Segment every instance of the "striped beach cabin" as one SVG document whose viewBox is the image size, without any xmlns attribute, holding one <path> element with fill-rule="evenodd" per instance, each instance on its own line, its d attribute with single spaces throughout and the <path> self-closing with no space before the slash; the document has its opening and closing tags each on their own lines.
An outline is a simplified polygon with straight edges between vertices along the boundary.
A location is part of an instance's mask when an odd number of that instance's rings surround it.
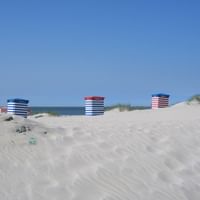
<svg viewBox="0 0 200 200">
<path fill-rule="evenodd" d="M 97 96 L 88 96 L 84 98 L 85 100 L 85 115 L 90 116 L 103 115 L 104 113 L 104 101 L 105 97 Z"/>
<path fill-rule="evenodd" d="M 7 113 L 14 115 L 18 115 L 26 118 L 28 114 L 28 106 L 29 100 L 21 99 L 15 98 L 17 99 L 8 99 L 7 102 Z"/>
<path fill-rule="evenodd" d="M 170 95 L 161 93 L 157 93 L 159 94 L 153 94 L 152 97 L 152 109 L 164 108 L 169 106 L 169 99 Z"/>
</svg>

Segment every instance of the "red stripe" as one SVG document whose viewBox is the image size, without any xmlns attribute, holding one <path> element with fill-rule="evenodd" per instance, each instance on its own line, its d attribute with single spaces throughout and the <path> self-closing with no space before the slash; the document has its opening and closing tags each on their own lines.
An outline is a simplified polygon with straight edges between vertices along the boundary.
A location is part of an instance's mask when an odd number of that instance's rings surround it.
<svg viewBox="0 0 200 200">
<path fill-rule="evenodd" d="M 86 100 L 104 100 L 105 98 L 106 97 L 96 96 L 90 96 L 83 98 Z"/>
</svg>

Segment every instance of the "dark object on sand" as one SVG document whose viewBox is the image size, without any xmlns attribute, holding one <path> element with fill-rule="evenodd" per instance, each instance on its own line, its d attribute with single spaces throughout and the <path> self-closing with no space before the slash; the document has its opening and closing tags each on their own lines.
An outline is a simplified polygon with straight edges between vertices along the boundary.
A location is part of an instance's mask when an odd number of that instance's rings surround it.
<svg viewBox="0 0 200 200">
<path fill-rule="evenodd" d="M 28 132 L 26 131 L 31 131 L 31 128 L 29 127 L 21 126 L 21 127 L 16 129 L 16 132 L 21 133 Z"/>
<path fill-rule="evenodd" d="M 3 121 L 12 121 L 13 119 L 13 117 L 11 116 L 7 118 Z"/>
</svg>

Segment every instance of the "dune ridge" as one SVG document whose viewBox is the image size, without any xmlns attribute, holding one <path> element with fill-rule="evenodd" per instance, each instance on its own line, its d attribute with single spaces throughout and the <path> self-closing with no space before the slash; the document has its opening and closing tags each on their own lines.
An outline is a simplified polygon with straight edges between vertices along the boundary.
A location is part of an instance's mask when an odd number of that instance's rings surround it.
<svg viewBox="0 0 200 200">
<path fill-rule="evenodd" d="M 4 121 L 9 116 L 5 114 L 0 115 L 0 193 L 1 199 L 11 200 L 15 199 L 20 200 L 61 199 L 76 200 L 152 200 L 195 200 L 199 199 L 200 193 L 200 188 L 199 184 L 200 178 L 200 138 L 199 134 L 200 126 L 200 106 L 194 105 L 184 105 L 165 109 L 122 112 L 111 111 L 106 112 L 104 116 L 88 117 L 84 116 L 65 116 L 59 117 L 44 115 L 40 118 L 30 117 L 27 119 L 16 117 L 10 121 Z M 27 127 L 26 131 L 22 133 L 15 132 L 22 126 Z M 35 138 L 36 144 L 30 144 L 30 138 Z"/>
</svg>

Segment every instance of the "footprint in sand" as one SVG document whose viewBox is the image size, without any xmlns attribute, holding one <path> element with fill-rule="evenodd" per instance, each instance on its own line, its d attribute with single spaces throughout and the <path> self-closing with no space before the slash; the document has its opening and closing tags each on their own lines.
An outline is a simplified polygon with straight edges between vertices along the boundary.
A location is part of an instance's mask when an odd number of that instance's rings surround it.
<svg viewBox="0 0 200 200">
<path fill-rule="evenodd" d="M 169 157 L 165 159 L 164 164 L 171 170 L 175 170 L 179 168 L 181 168 L 181 166 L 182 164 L 176 159 L 172 157 Z"/>
<path fill-rule="evenodd" d="M 158 173 L 158 178 L 164 182 L 169 183 L 173 183 L 174 181 L 173 173 L 172 172 L 170 173 L 169 171 L 165 170 L 162 171 Z"/>
<path fill-rule="evenodd" d="M 99 144 L 98 145 L 101 150 L 105 150 L 105 151 L 113 149 L 115 146 L 116 145 L 113 145 L 107 142 L 99 142 Z"/>
</svg>

